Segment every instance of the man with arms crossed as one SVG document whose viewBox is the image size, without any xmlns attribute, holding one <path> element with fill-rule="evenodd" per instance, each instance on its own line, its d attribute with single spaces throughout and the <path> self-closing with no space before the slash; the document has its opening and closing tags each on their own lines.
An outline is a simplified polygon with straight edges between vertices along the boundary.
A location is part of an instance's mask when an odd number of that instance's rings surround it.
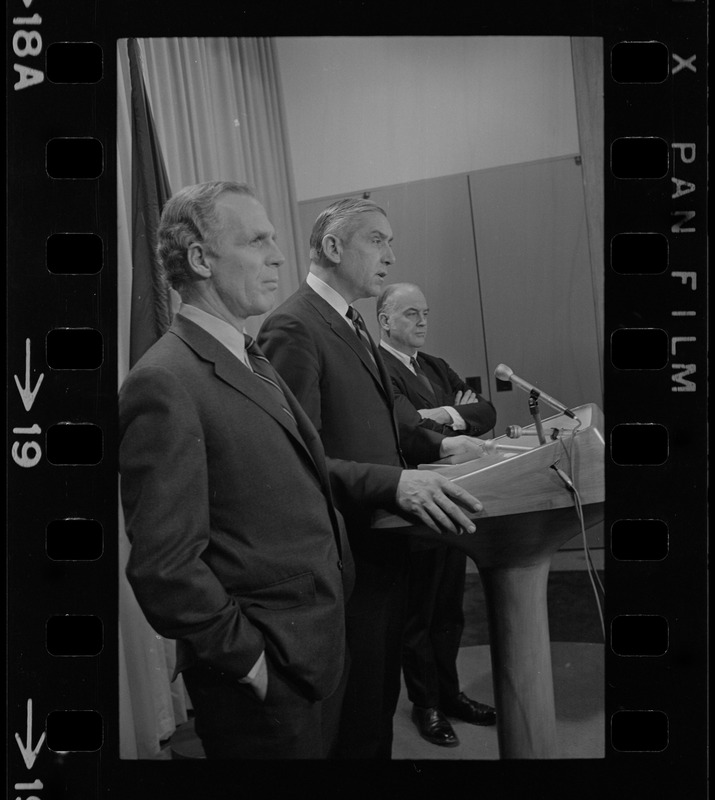
<svg viewBox="0 0 715 800">
<path fill-rule="evenodd" d="M 310 239 L 310 272 L 305 283 L 265 320 L 258 337 L 261 347 L 295 395 L 320 434 L 327 456 L 395 467 L 435 460 L 450 453 L 465 452 L 477 457 L 483 452 L 469 436 L 448 437 L 412 424 L 398 427 L 391 383 L 380 356 L 352 302 L 360 298 L 377 296 L 395 256 L 391 247 L 392 231 L 384 211 L 367 199 L 345 199 L 332 204 L 317 217 Z M 371 530 L 372 509 L 345 500 L 348 535 L 356 564 L 356 585 L 346 609 L 347 639 L 351 663 L 341 717 L 337 757 L 390 759 L 392 743 L 392 721 L 400 689 L 400 651 L 406 595 L 407 537 Z M 439 514 L 439 501 L 429 511 Z"/>
<path fill-rule="evenodd" d="M 369 507 L 386 505 L 416 514 L 436 527 L 474 527 L 450 497 L 472 511 L 481 508 L 472 496 L 445 480 L 425 482 L 421 473 L 384 466 L 327 461 L 318 435 L 294 397 L 243 330 L 247 319 L 271 309 L 283 259 L 266 213 L 247 185 L 216 181 L 182 189 L 165 206 L 159 231 L 159 261 L 183 302 L 170 329 L 135 365 L 121 388 L 119 404 L 121 490 L 127 530 L 133 545 L 126 573 L 149 623 L 163 636 L 177 639 L 177 672 L 182 672 L 195 709 L 196 729 L 208 758 L 321 758 L 329 755 L 336 728 L 345 651 L 344 604 L 353 584 L 353 561 L 340 515 L 333 506 L 333 493 Z"/>
<path fill-rule="evenodd" d="M 496 720 L 494 708 L 470 699 L 460 691 L 456 662 L 464 626 L 463 599 L 465 583 L 466 554 L 458 549 L 416 538 L 411 542 L 407 617 L 403 645 L 403 671 L 409 699 L 413 704 L 412 717 L 422 737 L 433 744 L 452 748 L 460 742 L 445 714 L 478 725 L 494 725 Z M 377 300 L 377 317 L 380 328 L 380 350 L 392 381 L 395 394 L 403 399 L 397 410 L 410 419 L 450 437 L 464 433 L 478 437 L 496 425 L 496 413 L 492 404 L 472 390 L 442 359 L 419 352 L 425 343 L 429 310 L 423 292 L 415 284 L 401 283 L 387 286 Z"/>
</svg>

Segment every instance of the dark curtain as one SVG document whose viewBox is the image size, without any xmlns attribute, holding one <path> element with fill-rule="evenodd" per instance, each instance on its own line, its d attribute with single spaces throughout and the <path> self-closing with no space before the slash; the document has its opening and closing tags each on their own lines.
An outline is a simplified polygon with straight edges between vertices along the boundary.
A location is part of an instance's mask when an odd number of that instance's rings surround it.
<svg viewBox="0 0 715 800">
<path fill-rule="evenodd" d="M 132 139 L 132 274 L 130 340 L 130 368 L 143 354 L 168 328 L 171 318 L 168 286 L 162 276 L 155 255 L 156 239 L 161 211 L 171 192 L 166 169 L 156 132 L 143 78 L 140 51 L 136 39 L 128 39 L 127 45 L 130 68 L 131 91 Z"/>
</svg>

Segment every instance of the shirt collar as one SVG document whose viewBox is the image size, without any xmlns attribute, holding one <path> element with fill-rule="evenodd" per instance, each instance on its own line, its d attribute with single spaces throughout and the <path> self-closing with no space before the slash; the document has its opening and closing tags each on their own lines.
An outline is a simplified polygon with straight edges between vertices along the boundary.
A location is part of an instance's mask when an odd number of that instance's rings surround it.
<svg viewBox="0 0 715 800">
<path fill-rule="evenodd" d="M 215 338 L 243 363 L 247 364 L 244 333 L 239 331 L 229 323 L 190 304 L 182 302 L 177 313 L 192 321 Z"/>
<path fill-rule="evenodd" d="M 308 273 L 306 280 L 307 284 L 323 299 L 352 327 L 352 323 L 346 316 L 348 309 L 348 303 L 341 295 L 321 279 L 312 273 Z"/>
<path fill-rule="evenodd" d="M 417 351 L 411 356 L 407 355 L 391 346 L 382 338 L 380 342 L 380 347 L 382 347 L 396 357 L 412 371 L 414 372 L 414 370 L 410 360 L 417 357 Z"/>
</svg>

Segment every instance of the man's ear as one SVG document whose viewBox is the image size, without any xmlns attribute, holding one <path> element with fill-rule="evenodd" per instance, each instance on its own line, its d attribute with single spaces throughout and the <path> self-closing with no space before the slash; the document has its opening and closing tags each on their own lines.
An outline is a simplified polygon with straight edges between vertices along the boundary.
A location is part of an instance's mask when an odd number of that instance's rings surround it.
<svg viewBox="0 0 715 800">
<path fill-rule="evenodd" d="M 212 276 L 211 265 L 207 262 L 205 245 L 193 241 L 189 246 L 187 253 L 187 260 L 191 269 L 198 277 L 206 279 Z"/>
<path fill-rule="evenodd" d="M 328 259 L 335 264 L 339 264 L 341 260 L 342 249 L 342 245 L 339 239 L 334 234 L 328 234 L 322 238 L 322 246 L 323 252 Z"/>
<path fill-rule="evenodd" d="M 383 312 L 378 315 L 378 321 L 380 328 L 389 334 L 390 330 L 389 315 Z"/>
</svg>

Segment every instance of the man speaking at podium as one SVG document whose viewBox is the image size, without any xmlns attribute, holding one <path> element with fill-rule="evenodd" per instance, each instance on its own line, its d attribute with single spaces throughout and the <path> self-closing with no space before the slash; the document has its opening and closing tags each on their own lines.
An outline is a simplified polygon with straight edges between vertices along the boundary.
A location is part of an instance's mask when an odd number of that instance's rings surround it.
<svg viewBox="0 0 715 800">
<path fill-rule="evenodd" d="M 305 283 L 264 321 L 258 341 L 280 375 L 285 380 L 319 432 L 328 457 L 396 466 L 433 460 L 463 451 L 477 457 L 483 452 L 468 435 L 449 437 L 416 425 L 398 426 L 392 385 L 377 348 L 352 302 L 360 298 L 376 297 L 395 258 L 392 248 L 392 230 L 384 210 L 367 199 L 346 198 L 330 205 L 315 220 L 310 239 L 310 271 Z M 356 566 L 356 585 L 346 609 L 347 638 L 351 662 L 341 720 L 337 755 L 344 758 L 387 759 L 391 757 L 394 715 L 400 691 L 401 643 L 406 595 L 408 537 L 371 529 L 372 512 L 353 503 L 345 521 Z"/>
<path fill-rule="evenodd" d="M 411 542 L 407 618 L 403 642 L 403 671 L 408 697 L 413 704 L 413 719 L 421 736 L 435 745 L 450 747 L 458 745 L 458 738 L 445 714 L 478 725 L 494 725 L 496 718 L 494 708 L 470 699 L 460 691 L 456 662 L 464 625 L 463 601 L 467 555 L 458 549 L 414 538 Z M 381 355 L 391 377 L 395 394 L 405 401 L 398 404 L 398 414 L 450 437 L 463 433 L 478 437 L 496 425 L 496 413 L 492 404 L 472 390 L 442 359 L 419 352 L 425 343 L 429 310 L 424 295 L 418 286 L 406 282 L 385 287 L 377 300 Z"/>
<path fill-rule="evenodd" d="M 208 758 L 322 758 L 329 755 L 337 724 L 345 659 L 344 603 L 353 585 L 353 559 L 332 497 L 344 497 L 371 508 L 387 503 L 453 529 L 474 527 L 454 501 L 477 512 L 482 506 L 468 493 L 443 478 L 426 481 L 418 471 L 387 465 L 331 461 L 327 466 L 319 436 L 304 411 L 255 344 L 243 331 L 246 320 L 272 308 L 283 258 L 265 210 L 245 184 L 214 182 L 183 188 L 166 203 L 158 234 L 160 263 L 183 302 L 169 331 L 134 365 L 120 391 L 119 406 L 121 494 L 132 549 L 126 573 L 148 621 L 160 635 L 177 639 L 177 672 L 182 672 L 194 706 L 196 729 Z"/>
</svg>

